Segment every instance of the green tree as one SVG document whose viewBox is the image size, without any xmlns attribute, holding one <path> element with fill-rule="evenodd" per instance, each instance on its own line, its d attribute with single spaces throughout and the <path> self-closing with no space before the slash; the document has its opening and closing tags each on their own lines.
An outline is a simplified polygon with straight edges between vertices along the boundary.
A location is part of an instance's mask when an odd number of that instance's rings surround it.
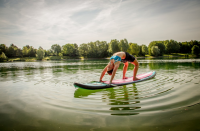
<svg viewBox="0 0 200 131">
<path fill-rule="evenodd" d="M 157 45 L 160 51 L 160 54 L 158 54 L 162 56 L 165 52 L 165 46 L 163 41 L 158 41 L 156 45 L 156 47 Z"/>
<path fill-rule="evenodd" d="M 133 55 L 139 56 L 138 55 L 140 51 L 140 47 L 141 46 L 137 45 L 137 43 L 129 43 L 129 47 L 127 51 L 129 53 Z"/>
<path fill-rule="evenodd" d="M 164 42 L 166 53 L 169 54 L 172 52 L 172 46 L 170 42 L 168 41 L 170 40 L 167 40 Z"/>
<path fill-rule="evenodd" d="M 59 53 L 59 56 L 62 57 L 63 55 L 63 53 Z"/>
<path fill-rule="evenodd" d="M 8 49 L 7 54 L 8 57 L 15 57 L 16 51 L 15 53 L 15 48 L 13 44 L 11 44 Z"/>
<path fill-rule="evenodd" d="M 200 51 L 200 49 L 198 45 L 194 45 L 192 48 L 192 54 L 196 55 L 197 57 L 199 55 Z"/>
<path fill-rule="evenodd" d="M 52 56 L 53 54 L 53 52 L 50 48 L 49 50 L 45 50 L 45 56 Z"/>
<path fill-rule="evenodd" d="M 6 53 L 7 48 L 5 44 L 0 44 L 0 54 L 2 54 L 2 52 Z"/>
<path fill-rule="evenodd" d="M 174 53 L 178 53 L 180 48 L 180 46 L 178 42 L 173 40 L 168 41 L 170 40 L 166 40 L 164 43 L 166 52 L 167 54 Z"/>
<path fill-rule="evenodd" d="M 66 44 L 62 46 L 62 54 L 68 56 L 78 56 L 79 54 L 78 49 L 78 45 L 76 44 Z"/>
<path fill-rule="evenodd" d="M 157 46 L 160 50 L 160 54 L 158 54 L 162 56 L 165 52 L 165 46 L 163 41 L 153 41 L 149 43 L 151 44 L 148 45 L 148 49 L 149 55 L 153 55 L 151 53 L 151 47 L 153 46 Z"/>
<path fill-rule="evenodd" d="M 108 51 L 108 43 L 105 41 L 97 41 L 95 42 L 97 47 L 98 47 L 97 50 L 98 57 L 102 58 L 107 57 L 109 56 Z"/>
<path fill-rule="evenodd" d="M 36 55 L 36 48 L 35 50 L 33 46 L 25 45 L 27 46 L 23 46 L 22 51 L 23 56 L 28 57 L 35 57 Z"/>
<path fill-rule="evenodd" d="M 191 49 L 190 44 L 189 42 L 182 42 L 180 43 L 179 44 L 180 48 L 180 52 L 183 53 L 191 53 Z"/>
<path fill-rule="evenodd" d="M 200 46 L 199 45 L 199 44 L 197 40 L 192 40 L 189 42 L 192 49 L 194 45 Z"/>
<path fill-rule="evenodd" d="M 90 42 L 86 44 L 81 44 L 79 48 L 79 54 L 82 56 L 90 58 L 100 58 L 107 57 L 109 55 L 108 52 L 108 45 L 106 41 L 98 41 L 98 40 L 94 42 Z"/>
<path fill-rule="evenodd" d="M 96 42 L 90 42 L 86 45 L 88 45 L 88 57 L 93 58 L 97 58 L 98 56 L 98 48 Z"/>
<path fill-rule="evenodd" d="M 127 39 L 122 39 L 121 41 L 120 39 L 119 45 L 118 45 L 120 50 L 126 52 L 128 50 L 129 46 Z"/>
<path fill-rule="evenodd" d="M 4 53 L 3 51 L 0 56 L 0 61 L 8 60 L 7 59 L 7 57 Z"/>
<path fill-rule="evenodd" d="M 75 49 L 74 44 L 66 44 L 62 46 L 62 51 L 63 55 L 68 56 L 73 56 L 73 53 Z"/>
<path fill-rule="evenodd" d="M 45 52 L 42 47 L 39 47 L 37 51 L 36 52 L 36 56 L 38 60 L 42 60 L 44 58 Z"/>
<path fill-rule="evenodd" d="M 148 55 L 148 47 L 146 45 L 142 45 L 141 48 L 141 52 L 144 57 L 147 53 Z"/>
<path fill-rule="evenodd" d="M 22 52 L 23 56 L 28 56 L 28 50 L 27 46 L 25 46 L 22 48 Z"/>
<path fill-rule="evenodd" d="M 120 51 L 119 46 L 119 41 L 115 39 L 113 40 L 111 40 L 110 44 L 109 42 L 109 46 L 108 49 L 109 53 L 113 54 L 114 53 Z"/>
<path fill-rule="evenodd" d="M 79 55 L 78 46 L 75 42 L 73 45 L 74 45 L 74 49 L 72 57 L 73 56 L 78 56 Z"/>
<path fill-rule="evenodd" d="M 88 57 L 93 58 L 98 58 L 107 57 L 108 55 L 108 51 L 107 53 L 108 47 L 108 46 L 107 42 L 103 41 L 100 41 L 96 40 L 98 41 L 88 43 L 87 46 L 88 44 Z"/>
<path fill-rule="evenodd" d="M 23 57 L 23 54 L 21 49 L 19 47 L 16 51 L 16 56 L 19 57 Z"/>
<path fill-rule="evenodd" d="M 61 54 L 61 46 L 57 44 L 55 44 L 51 46 L 51 48 L 53 52 L 57 57 L 60 52 Z"/>
<path fill-rule="evenodd" d="M 79 54 L 84 57 L 87 57 L 88 55 L 88 45 L 84 43 L 80 45 L 79 50 Z"/>
<path fill-rule="evenodd" d="M 21 55 L 20 51 L 22 50 L 20 49 L 16 46 L 17 45 L 11 44 L 7 50 L 6 52 L 6 56 L 11 57 L 20 57 Z"/>
<path fill-rule="evenodd" d="M 33 48 L 35 47 L 30 46 L 29 50 L 28 48 L 28 53 L 29 57 L 35 57 L 36 55 L 36 49 Z"/>
<path fill-rule="evenodd" d="M 159 50 L 158 46 L 152 46 L 151 49 L 151 54 L 154 56 L 158 56 L 160 53 L 160 48 Z"/>
<path fill-rule="evenodd" d="M 178 53 L 180 49 L 180 46 L 177 41 L 173 40 L 170 40 L 172 47 L 172 53 Z"/>
</svg>

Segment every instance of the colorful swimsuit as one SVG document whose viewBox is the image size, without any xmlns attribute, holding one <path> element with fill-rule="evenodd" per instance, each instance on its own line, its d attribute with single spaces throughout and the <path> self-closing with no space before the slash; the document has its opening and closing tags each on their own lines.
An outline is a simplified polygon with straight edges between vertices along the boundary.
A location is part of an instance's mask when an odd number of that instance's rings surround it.
<svg viewBox="0 0 200 131">
<path fill-rule="evenodd" d="M 121 57 L 117 56 L 113 56 L 109 59 L 112 60 L 110 59 L 114 59 L 114 63 L 118 61 L 122 62 L 121 61 Z"/>
<path fill-rule="evenodd" d="M 125 52 L 126 56 L 125 58 L 121 60 L 121 62 L 126 63 L 128 60 L 128 62 L 132 62 L 136 59 L 135 58 L 134 56 L 129 54 L 130 53 Z"/>
<path fill-rule="evenodd" d="M 120 59 L 122 58 L 118 56 L 113 56 L 109 59 L 112 60 L 110 59 L 114 59 L 115 62 L 114 63 L 118 61 L 125 63 L 128 61 L 129 62 L 133 62 L 135 59 L 135 57 L 126 52 L 125 51 L 126 57 L 124 59 Z"/>
</svg>

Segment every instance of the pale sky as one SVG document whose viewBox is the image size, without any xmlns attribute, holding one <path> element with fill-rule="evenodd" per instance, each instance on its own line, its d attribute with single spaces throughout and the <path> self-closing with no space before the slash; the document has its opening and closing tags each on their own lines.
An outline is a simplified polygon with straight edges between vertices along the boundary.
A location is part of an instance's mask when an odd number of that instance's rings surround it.
<svg viewBox="0 0 200 131">
<path fill-rule="evenodd" d="M 140 45 L 143 44 L 148 45 L 151 41 L 160 40 L 168 40 L 172 39 L 180 42 L 194 40 L 200 41 L 200 0 L 0 0 L 0 44 L 5 44 L 8 46 L 12 43 L 21 48 L 26 45 L 30 45 L 37 49 L 40 45 L 45 49 L 50 49 L 53 44 L 63 45 L 69 43 L 75 43 L 80 44 L 98 40 L 101 41 L 107 41 L 108 43 L 113 39 L 120 40 L 126 38 L 130 42 L 136 43 Z"/>
</svg>

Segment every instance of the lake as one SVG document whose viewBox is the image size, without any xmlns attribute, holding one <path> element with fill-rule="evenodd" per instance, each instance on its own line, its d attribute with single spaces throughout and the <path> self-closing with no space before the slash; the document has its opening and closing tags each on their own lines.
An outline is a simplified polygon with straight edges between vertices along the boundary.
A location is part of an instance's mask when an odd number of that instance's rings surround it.
<svg viewBox="0 0 200 131">
<path fill-rule="evenodd" d="M 98 81 L 102 70 L 110 60 L 102 59 L 100 60 L 77 60 L 55 61 L 27 62 L 22 62 L 0 63 L 0 130 L 3 131 L 87 131 L 108 131 L 112 130 L 117 131 L 152 131 L 169 130 L 177 131 L 200 130 L 200 59 L 138 59 L 140 64 L 138 74 L 156 70 L 155 78 L 145 81 L 133 84 L 111 88 L 98 90 L 87 90 L 74 87 L 73 83 L 76 82 L 84 83 L 92 81 Z M 114 79 L 122 78 L 123 64 L 121 64 Z M 129 64 L 126 76 L 132 76 L 134 66 Z M 102 80 L 109 80 L 110 76 L 106 74 Z"/>
</svg>

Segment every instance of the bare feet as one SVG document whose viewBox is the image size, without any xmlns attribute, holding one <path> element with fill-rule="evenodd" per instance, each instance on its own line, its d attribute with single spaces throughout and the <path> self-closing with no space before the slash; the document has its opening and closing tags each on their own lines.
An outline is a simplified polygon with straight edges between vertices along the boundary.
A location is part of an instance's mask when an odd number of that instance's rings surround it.
<svg viewBox="0 0 200 131">
<path fill-rule="evenodd" d="M 123 79 L 128 79 L 128 77 L 123 77 Z"/>
<path fill-rule="evenodd" d="M 140 79 L 136 77 L 137 78 L 133 78 L 133 81 L 140 80 Z"/>
</svg>

